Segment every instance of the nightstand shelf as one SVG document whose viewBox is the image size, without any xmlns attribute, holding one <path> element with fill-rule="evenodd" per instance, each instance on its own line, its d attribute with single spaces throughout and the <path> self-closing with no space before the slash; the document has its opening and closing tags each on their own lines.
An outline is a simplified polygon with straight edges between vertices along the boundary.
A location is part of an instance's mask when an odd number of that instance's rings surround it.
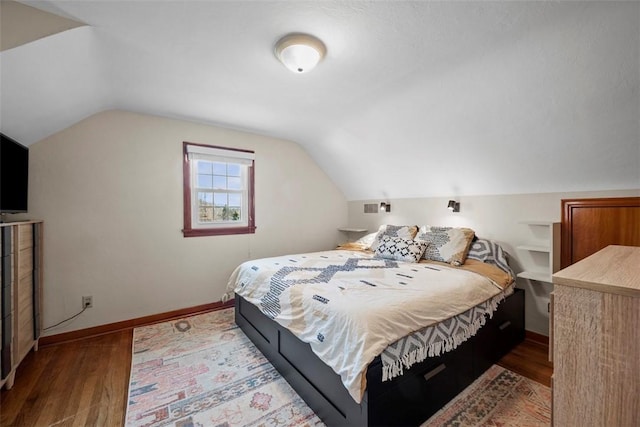
<svg viewBox="0 0 640 427">
<path fill-rule="evenodd" d="M 547 274 L 546 272 L 524 271 L 517 274 L 517 277 L 538 281 L 542 282 L 551 283 L 551 275 Z"/>
<path fill-rule="evenodd" d="M 550 221 L 528 220 L 519 222 L 528 226 L 530 230 L 529 241 L 525 244 L 516 246 L 518 250 L 524 253 L 523 259 L 522 259 L 525 270 L 517 274 L 517 277 L 541 282 L 552 283 L 552 274 L 559 270 L 560 262 L 560 223 Z"/>
<path fill-rule="evenodd" d="M 346 227 L 341 227 L 337 229 L 340 231 L 350 233 L 363 233 L 368 231 L 368 230 L 364 228 Z"/>
<path fill-rule="evenodd" d="M 362 234 L 367 232 L 368 230 L 366 228 L 352 227 L 339 227 L 338 230 L 342 232 L 346 235 L 347 242 L 351 242 L 356 239 L 361 237 Z"/>
<path fill-rule="evenodd" d="M 518 249 L 523 250 L 535 252 L 549 253 L 551 252 L 551 248 L 547 246 L 535 245 L 522 245 L 517 247 Z"/>
</svg>

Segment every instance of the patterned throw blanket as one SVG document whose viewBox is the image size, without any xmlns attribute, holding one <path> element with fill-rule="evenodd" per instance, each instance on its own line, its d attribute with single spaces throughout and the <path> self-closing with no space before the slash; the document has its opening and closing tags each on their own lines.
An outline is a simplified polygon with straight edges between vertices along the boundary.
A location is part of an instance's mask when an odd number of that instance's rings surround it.
<svg viewBox="0 0 640 427">
<path fill-rule="evenodd" d="M 234 291 L 256 306 L 266 315 L 288 329 L 301 340 L 310 344 L 315 354 L 336 372 L 355 401 L 360 403 L 366 386 L 366 369 L 376 356 L 381 355 L 384 381 L 402 374 L 403 370 L 429 357 L 451 350 L 474 334 L 485 323 L 485 314 L 493 312 L 504 297 L 503 284 L 475 272 L 438 263 L 409 263 L 377 258 L 366 252 L 336 250 L 263 259 L 245 262 L 234 271 L 229 280 L 226 298 Z"/>
</svg>

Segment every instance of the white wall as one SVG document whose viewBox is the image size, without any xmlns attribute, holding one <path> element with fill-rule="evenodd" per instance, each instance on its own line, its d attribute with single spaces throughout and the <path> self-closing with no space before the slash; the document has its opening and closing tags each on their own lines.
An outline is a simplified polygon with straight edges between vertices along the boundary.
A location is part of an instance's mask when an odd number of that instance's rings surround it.
<svg viewBox="0 0 640 427">
<path fill-rule="evenodd" d="M 515 247 L 529 240 L 529 227 L 518 222 L 524 220 L 560 221 L 560 200 L 564 198 L 640 196 L 640 190 L 632 190 L 460 197 L 461 212 L 454 214 L 446 210 L 447 198 L 391 199 L 392 213 L 363 214 L 363 203 L 383 200 L 347 201 L 341 192 L 297 144 L 279 139 L 188 122 L 118 111 L 108 111 L 88 118 L 30 147 L 30 218 L 44 219 L 44 325 L 48 326 L 79 312 L 83 295 L 93 295 L 95 306 L 73 321 L 47 332 L 53 334 L 209 303 L 220 299 L 233 268 L 245 260 L 288 253 L 329 249 L 346 237 L 336 228 L 345 225 L 365 227 L 372 231 L 382 223 L 400 224 L 469 226 L 480 236 L 498 241 L 512 256 L 512 265 L 517 272 L 522 270 L 523 255 Z M 250 149 L 256 151 L 256 235 L 186 238 L 182 237 L 182 143 L 186 141 Z M 547 301 L 552 285 L 519 279 L 517 285 L 526 291 L 526 329 L 548 335 Z"/>
<path fill-rule="evenodd" d="M 510 264 L 516 273 L 520 272 L 527 263 L 527 254 L 515 249 L 519 245 L 523 245 L 531 242 L 531 231 L 528 226 L 519 222 L 525 220 L 561 221 L 561 200 L 570 198 L 615 197 L 640 196 L 640 189 L 619 191 L 580 192 L 460 197 L 461 208 L 459 213 L 452 213 L 446 208 L 449 198 L 427 198 L 391 199 L 392 210 L 388 213 L 364 214 L 363 203 L 379 203 L 383 200 L 349 201 L 349 225 L 353 227 L 363 227 L 375 232 L 380 224 L 396 224 L 462 226 L 473 228 L 478 236 L 497 241 L 511 256 Z M 517 279 L 517 287 L 524 289 L 526 293 L 525 314 L 526 329 L 548 336 L 548 320 L 547 305 L 553 284 Z"/>
<path fill-rule="evenodd" d="M 93 295 L 94 306 L 76 319 L 47 333 L 54 334 L 218 301 L 225 290 L 227 279 L 237 264 L 249 259 L 297 252 L 332 249 L 341 237 L 336 227 L 346 224 L 348 204 L 340 191 L 297 144 L 282 140 L 194 123 L 118 111 L 109 111 L 92 116 L 30 147 L 30 174 L 29 217 L 44 219 L 44 326 L 49 326 L 80 311 L 82 295 Z M 254 235 L 220 236 L 184 238 L 181 232 L 183 218 L 182 141 L 255 150 L 256 159 L 256 231 Z"/>
</svg>

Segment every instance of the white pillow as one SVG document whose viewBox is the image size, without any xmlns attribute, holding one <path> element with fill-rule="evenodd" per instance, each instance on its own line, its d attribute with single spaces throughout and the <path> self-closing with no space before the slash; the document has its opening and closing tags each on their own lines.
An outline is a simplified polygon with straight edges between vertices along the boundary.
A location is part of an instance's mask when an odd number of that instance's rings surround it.
<svg viewBox="0 0 640 427">
<path fill-rule="evenodd" d="M 372 245 L 375 240 L 378 233 L 374 232 L 375 233 L 370 233 L 358 239 L 354 242 L 355 244 L 362 245 L 364 248 L 369 249 Z"/>
</svg>

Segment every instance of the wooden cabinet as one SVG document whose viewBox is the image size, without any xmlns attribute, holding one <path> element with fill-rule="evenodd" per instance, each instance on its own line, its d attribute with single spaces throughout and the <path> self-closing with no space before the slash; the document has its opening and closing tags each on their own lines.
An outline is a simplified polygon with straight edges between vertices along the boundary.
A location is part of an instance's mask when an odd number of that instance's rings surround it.
<svg viewBox="0 0 640 427">
<path fill-rule="evenodd" d="M 562 200 L 562 245 L 561 268 L 566 267 L 610 245 L 640 246 L 640 197 L 624 197 L 622 198 L 567 199 Z"/>
<path fill-rule="evenodd" d="M 19 364 L 32 348 L 37 349 L 41 328 L 42 262 L 42 222 L 36 221 L 27 221 L 16 223 L 0 223 L 1 251 L 0 273 L 1 283 L 1 316 L 2 324 L 1 328 L 0 367 L 0 387 L 5 386 L 8 390 L 12 387 L 15 376 L 15 372 Z"/>
<path fill-rule="evenodd" d="M 552 350 L 554 366 L 552 381 L 552 419 L 555 426 L 640 426 L 640 247 L 624 246 L 609 246 L 553 275 L 554 288 L 552 310 Z"/>
<path fill-rule="evenodd" d="M 520 258 L 524 266 L 525 270 L 517 274 L 518 277 L 544 282 L 551 283 L 551 275 L 558 270 L 560 265 L 560 223 L 548 221 L 522 221 L 521 223 L 527 225 L 529 229 L 529 236 L 527 244 L 517 246 L 517 249 L 524 255 Z"/>
</svg>

